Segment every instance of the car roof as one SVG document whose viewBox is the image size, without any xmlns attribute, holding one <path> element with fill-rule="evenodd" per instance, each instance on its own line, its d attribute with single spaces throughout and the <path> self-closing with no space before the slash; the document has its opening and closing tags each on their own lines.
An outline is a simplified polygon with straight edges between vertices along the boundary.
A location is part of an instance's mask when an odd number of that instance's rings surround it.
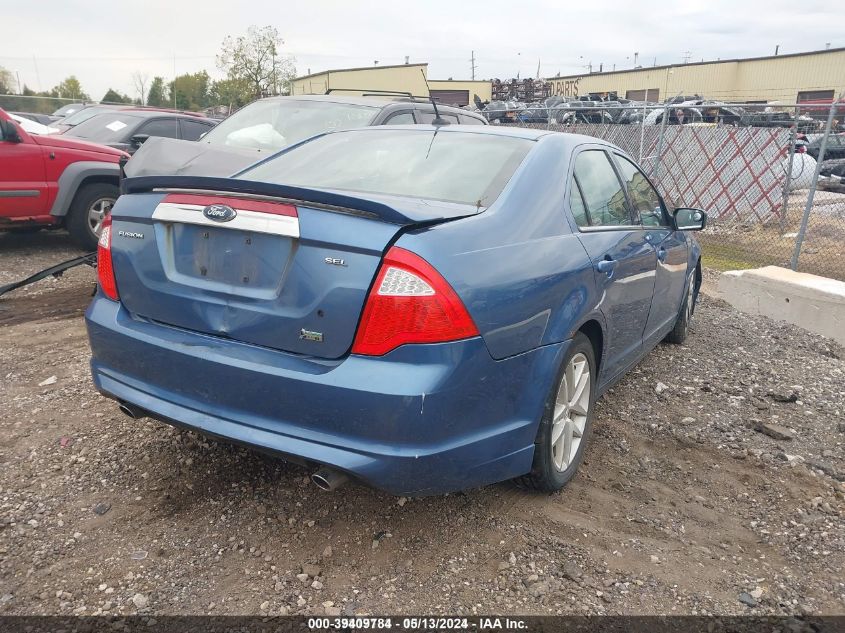
<svg viewBox="0 0 845 633">
<path fill-rule="evenodd" d="M 381 107 L 387 104 L 396 102 L 399 99 L 380 95 L 369 97 L 330 94 L 328 95 L 297 95 L 266 97 L 259 101 L 314 101 L 368 106 L 376 108 Z"/>
<path fill-rule="evenodd" d="M 416 125 L 385 125 L 364 127 L 328 132 L 332 134 L 351 132 L 372 132 L 388 130 L 423 131 L 436 131 L 440 133 L 451 133 L 458 132 L 520 138 L 536 141 L 543 137 L 551 136 L 563 138 L 568 144 L 577 145 L 587 143 L 604 145 L 615 148 L 616 146 L 595 137 L 565 132 L 560 132 L 549 130 L 508 126 L 498 126 L 458 125 L 452 124 L 440 126 L 435 126 L 427 124 L 418 124 Z"/>
<path fill-rule="evenodd" d="M 260 101 L 311 101 L 355 105 L 366 106 L 374 108 L 382 108 L 392 105 L 418 107 L 432 107 L 431 102 L 424 97 L 410 97 L 399 95 L 394 96 L 378 94 L 374 90 L 372 96 L 360 96 L 333 94 L 311 95 L 293 95 L 269 97 L 261 99 Z M 457 112 L 477 117 L 483 118 L 478 112 L 444 104 L 438 103 L 438 107 L 452 113 Z M 362 92 L 367 93 L 366 89 Z"/>
<path fill-rule="evenodd" d="M 160 118 L 180 118 L 209 123 L 220 123 L 215 119 L 177 112 L 172 112 L 164 110 L 149 110 L 138 108 L 136 105 L 135 108 L 130 107 L 117 109 L 113 111 L 105 111 L 88 120 L 92 121 L 101 117 L 118 116 L 128 116 L 139 119 Z"/>
<path fill-rule="evenodd" d="M 192 120 L 209 121 L 214 121 L 206 117 L 199 117 L 195 115 L 179 112 L 175 112 L 163 110 L 150 110 L 138 108 L 136 109 L 131 108 L 121 109 L 119 112 L 126 115 L 135 116 L 141 118 L 170 117 L 187 118 Z"/>
<path fill-rule="evenodd" d="M 539 129 L 505 126 L 453 125 L 436 126 L 425 124 L 414 125 L 386 125 L 372 126 L 327 132 L 327 134 L 354 133 L 370 133 L 387 130 L 424 131 L 443 133 L 454 133 L 458 132 L 517 138 L 539 142 L 550 142 L 559 144 L 555 151 L 570 152 L 578 146 L 586 144 L 602 146 L 607 149 L 627 155 L 625 151 L 616 145 L 596 137 L 578 134 Z"/>
</svg>

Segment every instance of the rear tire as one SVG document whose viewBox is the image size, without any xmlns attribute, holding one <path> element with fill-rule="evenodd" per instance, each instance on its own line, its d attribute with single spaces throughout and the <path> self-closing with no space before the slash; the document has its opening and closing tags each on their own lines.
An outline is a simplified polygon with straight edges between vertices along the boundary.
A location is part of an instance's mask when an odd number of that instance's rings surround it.
<svg viewBox="0 0 845 633">
<path fill-rule="evenodd" d="M 676 344 L 680 344 L 684 343 L 688 335 L 690 323 L 694 312 L 696 296 L 695 289 L 695 269 L 690 275 L 688 280 L 686 292 L 675 324 L 673 328 L 664 340 L 669 343 Z"/>
<path fill-rule="evenodd" d="M 102 220 L 110 211 L 119 195 L 119 189 L 116 185 L 108 183 L 94 183 L 84 186 L 78 191 L 72 203 L 66 223 L 67 228 L 73 240 L 81 247 L 87 251 L 94 251 L 97 247 Z"/>
<path fill-rule="evenodd" d="M 557 491 L 572 479 L 583 459 L 584 452 L 592 429 L 596 378 L 596 362 L 592 344 L 586 336 L 579 332 L 575 336 L 559 371 L 553 388 L 547 400 L 536 438 L 533 465 L 530 473 L 517 479 L 517 483 L 531 489 L 549 492 Z"/>
</svg>

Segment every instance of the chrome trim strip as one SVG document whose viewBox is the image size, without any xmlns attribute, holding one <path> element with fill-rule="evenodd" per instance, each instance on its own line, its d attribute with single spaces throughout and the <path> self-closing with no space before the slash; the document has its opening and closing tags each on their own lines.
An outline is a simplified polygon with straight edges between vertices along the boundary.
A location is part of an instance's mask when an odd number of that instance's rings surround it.
<svg viewBox="0 0 845 633">
<path fill-rule="evenodd" d="M 216 196 L 227 198 L 262 200 L 285 204 L 289 204 L 293 206 L 321 210 L 379 220 L 379 216 L 375 213 L 342 206 L 319 203 L 301 199 L 235 192 L 221 192 L 202 189 L 176 188 L 154 188 L 153 191 L 159 193 L 177 193 L 194 194 L 206 196 Z"/>
<path fill-rule="evenodd" d="M 237 216 L 229 222 L 216 222 L 205 217 L 202 212 L 205 207 L 198 205 L 179 204 L 162 202 L 158 205 L 151 217 L 156 221 L 181 223 L 275 235 L 296 238 L 300 238 L 299 221 L 297 217 L 285 216 L 239 209 L 233 206 L 237 212 Z"/>
</svg>

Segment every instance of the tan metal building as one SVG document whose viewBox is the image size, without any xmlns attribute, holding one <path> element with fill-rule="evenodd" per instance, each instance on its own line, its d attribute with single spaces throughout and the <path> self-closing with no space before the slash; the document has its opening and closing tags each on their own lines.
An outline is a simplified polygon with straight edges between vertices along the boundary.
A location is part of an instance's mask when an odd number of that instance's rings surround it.
<svg viewBox="0 0 845 633">
<path fill-rule="evenodd" d="M 324 94 L 328 90 L 343 90 L 345 94 L 358 94 L 362 92 L 379 90 L 409 92 L 414 95 L 429 95 L 426 85 L 427 63 L 423 63 L 329 70 L 292 79 L 291 94 Z M 428 80 L 432 95 L 441 103 L 452 105 L 467 105 L 473 103 L 476 94 L 483 101 L 489 101 L 491 97 L 491 81 L 452 80 Z"/>
<path fill-rule="evenodd" d="M 763 57 L 699 62 L 550 78 L 552 93 L 567 96 L 580 96 L 592 93 L 616 92 L 618 96 L 636 100 L 661 101 L 679 95 L 692 95 L 738 103 L 758 102 L 779 102 L 788 104 L 805 101 L 829 101 L 845 90 L 845 47 L 827 50 Z M 427 95 L 424 74 L 427 78 L 427 63 L 328 70 L 292 79 L 292 94 L 322 94 L 331 89 L 404 91 L 417 95 Z M 490 101 L 492 92 L 491 81 L 451 80 L 429 80 L 432 92 L 442 103 L 458 105 L 472 104 L 476 95 L 483 101 Z"/>
<path fill-rule="evenodd" d="M 785 104 L 817 100 L 831 100 L 845 89 L 845 47 L 811 52 L 753 58 L 691 63 L 549 78 L 553 85 L 553 93 L 565 96 L 579 96 L 591 93 L 616 92 L 618 96 L 638 100 L 660 101 L 679 95 L 699 95 L 705 98 L 741 103 L 778 101 Z"/>
</svg>

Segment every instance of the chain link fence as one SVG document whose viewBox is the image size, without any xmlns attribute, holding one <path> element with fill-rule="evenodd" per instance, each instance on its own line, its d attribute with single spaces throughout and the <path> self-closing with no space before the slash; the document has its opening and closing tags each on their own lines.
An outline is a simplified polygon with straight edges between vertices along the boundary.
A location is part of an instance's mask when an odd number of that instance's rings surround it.
<svg viewBox="0 0 845 633">
<path fill-rule="evenodd" d="M 64 107 L 73 104 L 85 103 L 84 101 L 76 99 L 56 97 L 25 95 L 0 94 L 0 107 L 9 112 L 24 112 L 28 113 L 50 115 Z"/>
<path fill-rule="evenodd" d="M 549 107 L 505 102 L 497 110 L 487 109 L 484 114 L 495 124 L 531 127 L 593 136 L 616 144 L 637 159 L 669 203 L 706 209 L 710 219 L 707 229 L 700 234 L 704 265 L 721 270 L 777 265 L 845 281 L 845 125 L 845 103 L 840 100 L 830 104 L 780 104 L 773 106 L 700 101 L 665 104 L 630 104 L 570 101 Z"/>
</svg>

